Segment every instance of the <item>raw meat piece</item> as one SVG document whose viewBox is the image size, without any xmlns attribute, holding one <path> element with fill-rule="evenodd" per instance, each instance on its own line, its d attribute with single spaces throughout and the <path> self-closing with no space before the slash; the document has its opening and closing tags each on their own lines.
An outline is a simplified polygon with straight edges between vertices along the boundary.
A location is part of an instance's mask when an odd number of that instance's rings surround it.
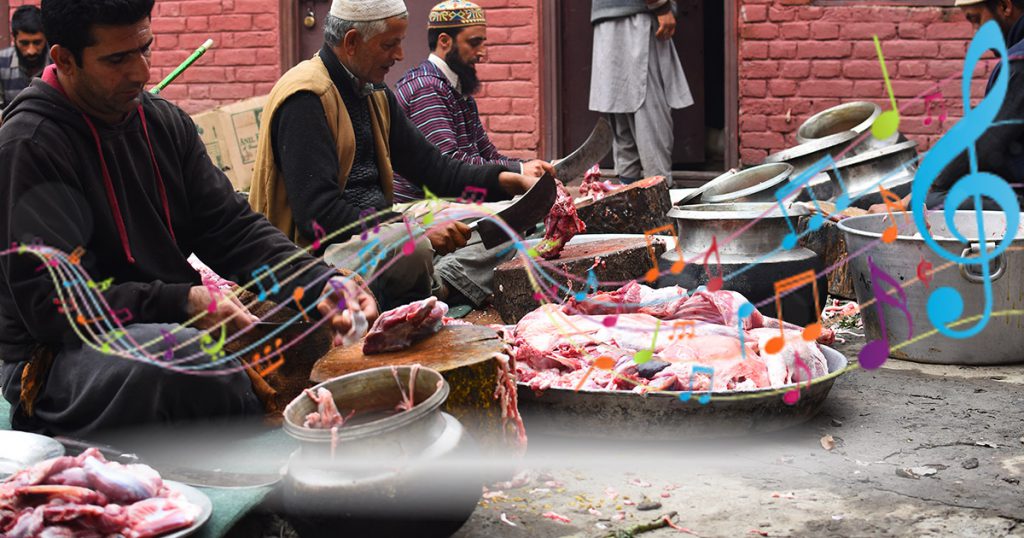
<svg viewBox="0 0 1024 538">
<path fill-rule="evenodd" d="M 812 379 L 820 377 L 828 374 L 827 361 L 816 343 L 810 343 L 803 340 L 801 331 L 788 329 L 785 332 L 785 344 L 780 352 L 776 354 L 770 354 L 763 350 L 767 342 L 780 335 L 778 328 L 761 328 L 748 331 L 752 338 L 756 339 L 761 350 L 761 354 L 768 368 L 772 386 L 781 386 L 806 380 L 806 375 L 802 370 L 798 372 L 796 368 L 796 355 L 799 354 L 801 361 L 805 363 L 810 371 Z"/>
<path fill-rule="evenodd" d="M 410 367 L 408 386 L 409 388 L 408 393 L 404 390 L 399 379 L 397 367 L 391 365 L 391 371 L 402 396 L 400 403 L 396 405 L 396 412 L 409 411 L 415 407 L 415 382 L 421 365 L 415 364 Z"/>
<path fill-rule="evenodd" d="M 443 319 L 449 307 L 434 296 L 424 300 L 412 303 L 384 313 L 380 315 L 367 335 L 363 347 L 363 353 L 368 355 L 396 351 L 408 348 L 414 343 L 438 332 L 443 326 Z"/>
<path fill-rule="evenodd" d="M 111 501 L 121 503 L 130 503 L 156 496 L 162 484 L 158 474 L 149 467 L 140 465 L 129 468 L 113 462 L 102 462 L 93 457 L 88 457 L 82 465 L 89 480 L 90 485 L 99 492 L 107 496 Z"/>
<path fill-rule="evenodd" d="M 557 190 L 556 200 L 545 220 L 545 236 L 535 249 L 543 259 L 554 259 L 558 257 L 566 244 L 576 235 L 585 232 L 586 226 L 584 222 L 579 219 L 572 197 L 560 182 L 556 180 Z"/>
<path fill-rule="evenodd" d="M 135 503 L 128 507 L 127 514 L 131 527 L 130 537 L 135 538 L 155 537 L 170 531 L 190 526 L 200 514 L 200 508 L 186 501 L 172 498 L 152 498 Z"/>
<path fill-rule="evenodd" d="M 513 371 L 512 360 L 508 355 L 501 354 L 495 357 L 499 366 L 499 377 L 494 396 L 498 402 L 502 411 L 503 435 L 507 440 L 509 425 L 515 430 L 517 447 L 524 452 L 527 446 L 527 437 L 524 424 L 518 409 L 518 395 L 516 385 L 516 377 Z"/>
<path fill-rule="evenodd" d="M 29 538 L 37 536 L 42 530 L 45 524 L 43 517 L 43 507 L 39 506 L 34 508 L 30 508 L 20 513 L 14 525 L 9 529 L 5 529 L 4 537 L 8 538 Z"/>
<path fill-rule="evenodd" d="M 601 200 L 606 194 L 616 190 L 622 186 L 617 186 L 608 181 L 601 181 L 601 173 L 599 165 L 595 165 L 585 173 L 584 178 L 579 188 L 580 196 L 592 196 L 594 200 Z"/>
<path fill-rule="evenodd" d="M 343 417 L 338 410 L 332 393 L 324 387 L 320 387 L 315 393 L 310 389 L 305 389 L 304 393 L 318 405 L 318 411 L 307 414 L 303 426 L 307 428 L 324 429 L 330 429 L 336 427 L 340 427 L 354 415 L 354 409 L 348 416 Z"/>
</svg>

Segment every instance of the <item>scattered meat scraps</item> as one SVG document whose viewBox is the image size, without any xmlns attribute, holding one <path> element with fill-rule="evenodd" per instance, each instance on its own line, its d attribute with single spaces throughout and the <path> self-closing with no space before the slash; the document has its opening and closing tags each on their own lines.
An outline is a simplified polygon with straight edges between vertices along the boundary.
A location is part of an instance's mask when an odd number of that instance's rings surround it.
<svg viewBox="0 0 1024 538">
<path fill-rule="evenodd" d="M 202 509 L 191 503 L 180 493 L 168 488 L 154 469 L 142 464 L 123 465 L 107 461 L 97 449 L 91 448 L 76 457 L 65 456 L 44 461 L 14 475 L 0 485 L 0 535 L 11 538 L 83 536 L 101 536 L 152 537 L 192 526 Z"/>
<path fill-rule="evenodd" d="M 408 393 L 404 390 L 399 379 L 397 367 L 391 365 L 391 371 L 402 397 L 400 403 L 396 405 L 396 411 L 408 411 L 415 407 L 415 382 L 420 368 L 420 364 L 413 364 L 409 373 Z"/>
<path fill-rule="evenodd" d="M 545 236 L 535 249 L 543 259 L 553 259 L 558 257 L 566 244 L 577 234 L 585 232 L 586 226 L 584 222 L 579 219 L 572 197 L 560 182 L 556 180 L 557 188 L 557 195 L 556 200 L 545 220 Z"/>
<path fill-rule="evenodd" d="M 796 368 L 797 355 L 809 367 L 812 379 L 828 374 L 827 362 L 817 342 L 805 342 L 799 327 L 780 322 L 757 313 L 742 319 L 742 334 L 738 310 L 747 300 L 741 294 L 731 291 L 699 291 L 690 295 L 680 287 L 653 289 L 631 281 L 618 290 L 593 294 L 581 301 L 571 298 L 563 305 L 544 304 L 503 333 L 514 354 L 519 380 L 538 393 L 553 387 L 596 390 L 665 391 L 752 390 L 780 387 L 807 380 L 804 371 Z M 767 341 L 784 335 L 786 345 L 777 354 L 764 352 Z M 591 368 L 599 357 L 610 357 L 614 362 L 613 369 Z M 633 358 L 641 350 L 653 351 L 651 359 L 639 366 Z M 695 368 L 696 364 L 713 368 L 714 376 Z M 653 339 L 656 326 L 661 329 Z"/>
<path fill-rule="evenodd" d="M 355 413 L 354 409 L 348 416 L 342 416 L 338 410 L 332 393 L 324 387 L 320 387 L 315 393 L 310 389 L 305 389 L 304 393 L 317 404 L 317 411 L 307 414 L 303 426 L 307 428 L 324 429 L 329 429 L 343 426 Z"/>
<path fill-rule="evenodd" d="M 604 197 L 607 193 L 614 191 L 621 187 L 613 184 L 609 181 L 601 181 L 601 173 L 599 165 L 595 165 L 585 173 L 583 181 L 579 188 L 580 196 L 592 196 L 594 200 L 599 200 Z"/>
<path fill-rule="evenodd" d="M 571 519 L 565 516 L 556 513 L 552 511 L 549 511 L 542 514 L 542 517 L 568 524 L 571 523 Z"/>
<path fill-rule="evenodd" d="M 410 347 L 413 343 L 426 338 L 440 331 L 443 325 L 443 319 L 449 307 L 434 296 L 424 300 L 408 304 L 384 313 L 380 315 L 366 336 L 363 347 L 363 353 L 368 355 L 402 350 Z"/>
</svg>

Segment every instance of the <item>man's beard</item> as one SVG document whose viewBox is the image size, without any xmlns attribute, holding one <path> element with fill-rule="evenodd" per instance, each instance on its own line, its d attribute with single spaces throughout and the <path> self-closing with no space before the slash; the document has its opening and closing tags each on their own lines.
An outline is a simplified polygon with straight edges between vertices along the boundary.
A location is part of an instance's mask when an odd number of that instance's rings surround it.
<svg viewBox="0 0 1024 538">
<path fill-rule="evenodd" d="M 473 95 L 480 89 L 480 81 L 474 66 L 462 61 L 457 49 L 454 48 L 446 54 L 445 60 L 451 70 L 456 73 L 461 85 L 461 91 L 463 95 Z"/>
<path fill-rule="evenodd" d="M 40 53 L 31 58 L 25 55 L 15 46 L 15 51 L 18 57 L 20 66 L 30 69 L 36 69 L 43 66 L 45 59 L 45 53 Z"/>
</svg>

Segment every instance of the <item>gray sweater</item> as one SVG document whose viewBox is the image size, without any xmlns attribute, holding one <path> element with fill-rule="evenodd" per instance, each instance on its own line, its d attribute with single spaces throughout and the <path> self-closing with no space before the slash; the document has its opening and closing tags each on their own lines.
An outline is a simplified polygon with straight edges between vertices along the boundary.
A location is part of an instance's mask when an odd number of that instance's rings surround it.
<svg viewBox="0 0 1024 538">
<path fill-rule="evenodd" d="M 603 20 L 631 16 L 640 13 L 649 12 L 661 12 L 667 5 L 671 6 L 671 0 L 592 0 L 591 23 L 595 24 Z"/>
</svg>

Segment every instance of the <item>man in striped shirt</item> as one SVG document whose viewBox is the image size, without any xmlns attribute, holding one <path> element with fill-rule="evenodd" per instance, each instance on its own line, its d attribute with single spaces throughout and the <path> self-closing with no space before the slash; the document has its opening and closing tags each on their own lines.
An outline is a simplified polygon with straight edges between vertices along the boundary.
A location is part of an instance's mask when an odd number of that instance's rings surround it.
<svg viewBox="0 0 1024 538">
<path fill-rule="evenodd" d="M 16 96 L 29 85 L 31 79 L 40 75 L 45 67 L 51 63 L 46 39 L 43 32 L 42 16 L 39 7 L 26 5 L 15 10 L 11 20 L 11 28 L 14 45 L 6 49 L 0 50 L 0 112 L 13 101 Z"/>
<path fill-rule="evenodd" d="M 526 162 L 500 154 L 484 130 L 473 94 L 479 89 L 480 83 L 474 66 L 483 59 L 486 48 L 486 23 L 484 10 L 472 2 L 460 0 L 447 0 L 435 6 L 431 11 L 428 24 L 428 45 L 433 52 L 426 61 L 411 70 L 397 83 L 395 91 L 398 102 L 409 118 L 420 130 L 444 155 L 473 164 L 497 163 L 510 167 L 519 167 L 524 175 L 540 177 L 544 171 L 542 160 Z M 396 203 L 422 199 L 425 195 L 420 188 L 396 175 L 394 196 Z"/>
</svg>

